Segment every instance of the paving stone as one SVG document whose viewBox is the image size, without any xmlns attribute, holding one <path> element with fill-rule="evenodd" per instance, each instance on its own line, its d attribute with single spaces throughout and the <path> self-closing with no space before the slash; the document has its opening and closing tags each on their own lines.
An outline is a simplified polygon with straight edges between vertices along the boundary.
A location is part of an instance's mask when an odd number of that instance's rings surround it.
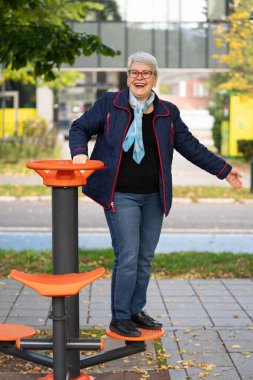
<svg viewBox="0 0 253 380">
<path fill-rule="evenodd" d="M 180 326 L 185 328 L 189 327 L 208 326 L 213 326 L 213 324 L 209 318 L 181 318 L 177 317 L 172 319 L 172 325 L 175 326 Z"/>
<path fill-rule="evenodd" d="M 183 304 L 187 303 L 194 304 L 200 304 L 200 303 L 199 299 L 195 296 L 187 297 L 183 296 L 179 297 L 178 296 L 170 297 L 165 296 L 164 299 L 165 304 L 168 305 L 175 303 L 176 304 Z"/>
<path fill-rule="evenodd" d="M 15 302 L 16 298 L 17 300 L 17 295 L 6 294 L 2 295 L 1 293 L 0 298 L 0 304 L 5 303 L 11 303 Z"/>
<path fill-rule="evenodd" d="M 235 326 L 233 327 L 240 326 L 246 326 L 244 327 L 250 326 L 252 325 L 252 321 L 248 318 L 212 318 L 214 325 L 219 327 L 222 326 Z"/>
<path fill-rule="evenodd" d="M 250 279 L 222 279 L 222 282 L 227 285 L 231 286 L 232 285 L 241 285 L 245 286 L 245 284 L 248 285 L 253 285 L 253 281 Z"/>
<path fill-rule="evenodd" d="M 97 318 L 95 317 L 102 318 L 111 318 L 111 312 L 109 311 L 98 310 L 100 311 L 93 310 L 95 311 L 90 311 L 89 314 L 89 318 Z"/>
<path fill-rule="evenodd" d="M 246 330 L 219 330 L 218 332 L 224 344 L 229 352 L 253 352 L 253 332 Z"/>
<path fill-rule="evenodd" d="M 88 319 L 88 325 L 91 326 L 99 326 L 108 327 L 110 322 L 111 318 L 103 318 L 93 317 Z"/>
<path fill-rule="evenodd" d="M 13 309 L 18 309 L 16 310 L 23 309 L 25 305 L 29 311 L 30 310 L 32 315 L 33 311 L 38 309 L 42 310 L 43 313 L 45 309 L 46 310 L 49 310 L 51 303 L 43 301 L 43 300 L 44 299 L 36 301 L 27 303 L 28 302 L 22 302 L 24 301 L 20 300 L 13 305 Z"/>
<path fill-rule="evenodd" d="M 242 310 L 238 310 L 238 309 L 236 310 L 212 310 L 210 311 L 209 309 L 208 313 L 211 318 L 232 318 L 230 319 L 237 318 L 248 318 L 248 315 Z"/>
<path fill-rule="evenodd" d="M 208 296 L 202 296 L 200 297 L 200 301 L 205 304 L 214 303 L 221 303 L 223 304 L 228 303 L 228 304 L 236 302 L 232 296 L 212 296 L 206 295 Z"/>
<path fill-rule="evenodd" d="M 26 317 L 19 317 L 18 320 L 18 324 L 21 324 L 33 327 L 38 326 L 40 327 L 45 326 L 46 322 L 46 319 L 42 318 Z M 6 323 L 10 324 L 14 323 L 13 324 L 17 323 L 17 318 L 15 317 L 8 317 Z"/>
<path fill-rule="evenodd" d="M 205 303 L 204 307 L 208 312 L 211 311 L 216 311 L 218 316 L 220 311 L 225 310 L 231 310 L 236 312 L 237 311 L 243 311 L 243 310 L 238 303 L 234 302 L 230 302 L 232 303 L 223 303 L 225 304 L 219 303 Z"/>
<path fill-rule="evenodd" d="M 169 310 L 169 314 L 172 319 L 177 318 L 196 318 L 196 314 L 198 317 L 199 318 L 208 318 L 208 314 L 206 313 L 204 309 L 201 309 L 197 311 L 195 310 Z"/>
<path fill-rule="evenodd" d="M 164 328 L 164 332 L 165 332 L 164 336 L 161 338 L 162 344 L 164 349 L 168 351 L 171 350 L 178 350 L 178 345 L 177 338 L 175 332 L 170 329 L 166 328 Z"/>
<path fill-rule="evenodd" d="M 3 308 L 1 304 L 0 315 L 0 317 L 3 317 L 8 315 L 10 311 L 10 307 L 5 307 Z"/>
<path fill-rule="evenodd" d="M 216 331 L 204 330 L 199 330 L 189 329 L 191 330 L 180 331 L 180 330 L 173 332 L 178 340 L 179 349 L 188 352 L 194 352 L 199 353 L 203 352 L 210 353 L 225 353 L 225 349 L 223 343 L 220 338 Z"/>
<path fill-rule="evenodd" d="M 31 311 L 29 308 L 25 309 L 20 309 L 14 308 L 16 309 L 12 309 L 9 315 L 9 317 L 16 318 L 30 317 L 31 315 Z M 34 309 L 32 312 L 32 316 L 35 317 L 39 317 L 45 319 L 48 317 L 49 310 L 44 309 L 43 311 L 40 309 Z"/>
<path fill-rule="evenodd" d="M 192 360 L 197 364 L 205 363 L 206 364 L 212 364 L 218 367 L 224 366 L 229 367 L 233 367 L 233 363 L 230 358 L 225 351 L 222 353 L 223 352 L 213 353 L 203 351 L 203 352 L 198 351 L 197 353 L 193 352 L 189 353 L 182 353 L 183 359 L 187 361 Z"/>
<path fill-rule="evenodd" d="M 187 374 L 185 370 L 176 370 L 170 369 L 169 372 L 170 380 L 184 380 L 188 379 Z"/>
<path fill-rule="evenodd" d="M 187 369 L 188 374 L 189 376 L 187 379 L 195 380 L 201 378 L 198 376 L 202 373 L 206 373 L 206 379 L 211 380 L 217 379 L 222 380 L 248 380 L 248 378 L 241 378 L 238 374 L 237 370 L 233 367 L 215 367 L 211 372 L 209 371 L 205 371 L 202 369 L 193 368 Z M 212 373 L 216 377 L 211 377 Z"/>
<path fill-rule="evenodd" d="M 237 368 L 242 378 L 242 379 L 249 380 L 253 379 L 253 365 L 252 354 L 247 357 L 244 355 L 237 353 L 231 353 L 231 357 Z"/>
</svg>

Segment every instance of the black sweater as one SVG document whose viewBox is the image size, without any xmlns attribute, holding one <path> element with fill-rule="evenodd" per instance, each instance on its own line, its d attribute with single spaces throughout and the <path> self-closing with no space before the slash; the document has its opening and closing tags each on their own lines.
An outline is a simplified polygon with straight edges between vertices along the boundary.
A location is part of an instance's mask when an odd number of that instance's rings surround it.
<svg viewBox="0 0 253 380">
<path fill-rule="evenodd" d="M 139 165 L 133 159 L 133 144 L 127 153 L 123 151 L 121 164 L 116 187 L 116 192 L 143 193 L 141 194 L 157 192 L 159 191 L 159 160 L 157 144 L 153 129 L 152 122 L 154 116 L 154 112 L 147 114 L 143 114 L 142 124 L 143 142 L 145 151 L 145 155 Z"/>
</svg>

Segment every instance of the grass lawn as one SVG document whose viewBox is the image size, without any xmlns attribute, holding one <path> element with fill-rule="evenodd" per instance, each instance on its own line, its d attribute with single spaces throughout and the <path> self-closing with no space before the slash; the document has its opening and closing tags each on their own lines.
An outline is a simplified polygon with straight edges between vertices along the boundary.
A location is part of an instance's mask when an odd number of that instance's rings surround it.
<svg viewBox="0 0 253 380">
<path fill-rule="evenodd" d="M 235 254 L 227 252 L 218 254 L 207 252 L 198 253 L 194 252 L 178 252 L 180 253 L 162 254 L 156 254 L 153 263 L 153 275 L 166 278 L 253 278 L 253 255 L 247 254 Z M 38 272 L 43 273 L 51 273 L 51 251 L 45 251 L 38 252 L 30 251 L 8 251 L 0 250 L 0 278 L 7 277 L 11 269 L 15 269 L 34 273 Z M 79 250 L 79 264 L 80 272 L 88 271 L 96 268 L 102 265 L 106 270 L 106 275 L 110 277 L 113 265 L 113 251 L 110 249 L 103 249 L 99 250 Z"/>
<path fill-rule="evenodd" d="M 239 190 L 236 190 L 232 188 L 208 186 L 175 186 L 173 189 L 173 193 L 174 197 L 178 198 L 189 198 L 196 202 L 200 198 L 225 198 L 242 199 L 244 198 L 249 199 L 253 199 L 253 195 L 248 188 L 244 188 Z M 14 196 L 18 197 L 27 196 L 36 196 L 51 195 L 51 188 L 43 185 L 0 185 L 0 196 Z M 81 195 L 81 188 L 79 188 L 79 192 Z"/>
</svg>

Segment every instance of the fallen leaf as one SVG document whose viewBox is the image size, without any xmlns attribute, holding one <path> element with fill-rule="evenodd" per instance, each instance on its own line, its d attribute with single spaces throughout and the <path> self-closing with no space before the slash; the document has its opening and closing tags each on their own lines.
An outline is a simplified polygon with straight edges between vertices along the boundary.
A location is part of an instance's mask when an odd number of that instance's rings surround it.
<svg viewBox="0 0 253 380">
<path fill-rule="evenodd" d="M 241 354 L 248 358 L 251 357 L 250 352 L 241 352 Z"/>
<path fill-rule="evenodd" d="M 199 373 L 198 377 L 204 379 L 208 376 L 210 375 L 207 373 Z"/>
</svg>

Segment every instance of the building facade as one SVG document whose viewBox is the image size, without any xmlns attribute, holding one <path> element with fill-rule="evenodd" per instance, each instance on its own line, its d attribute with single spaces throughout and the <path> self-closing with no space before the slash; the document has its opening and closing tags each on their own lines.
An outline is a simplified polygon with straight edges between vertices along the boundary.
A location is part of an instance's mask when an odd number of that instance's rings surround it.
<svg viewBox="0 0 253 380">
<path fill-rule="evenodd" d="M 67 129 L 71 121 L 77 117 L 87 108 L 105 91 L 115 91 L 124 87 L 126 82 L 126 69 L 128 56 L 137 51 L 145 51 L 151 53 L 157 58 L 159 66 L 159 80 L 155 90 L 160 96 L 177 104 L 182 110 L 207 110 L 209 100 L 208 91 L 205 84 L 210 72 L 225 69 L 212 56 L 218 53 L 225 52 L 215 46 L 215 30 L 218 23 L 226 26 L 226 18 L 230 11 L 230 0 L 103 0 L 104 10 L 90 13 L 84 23 L 72 23 L 71 25 L 74 30 L 81 33 L 90 33 L 98 35 L 104 43 L 122 52 L 119 56 L 112 58 L 94 54 L 89 57 L 79 56 L 72 68 L 64 66 L 63 70 L 76 70 L 84 73 L 83 79 L 78 82 L 75 88 L 69 88 L 59 93 L 58 113 L 60 126 Z"/>
</svg>

